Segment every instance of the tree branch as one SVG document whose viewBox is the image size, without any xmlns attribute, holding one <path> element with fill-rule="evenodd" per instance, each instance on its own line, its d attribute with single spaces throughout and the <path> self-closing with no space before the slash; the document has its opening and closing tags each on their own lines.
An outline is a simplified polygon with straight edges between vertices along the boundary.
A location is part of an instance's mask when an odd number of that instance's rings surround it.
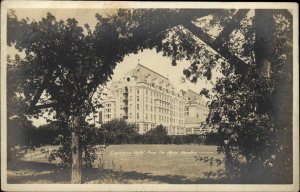
<svg viewBox="0 0 300 192">
<path fill-rule="evenodd" d="M 238 28 L 242 19 L 244 18 L 249 11 L 249 9 L 240 9 L 242 10 L 238 10 L 236 14 L 234 15 L 232 19 L 224 28 L 220 33 L 216 39 L 215 38 L 215 43 L 218 44 L 220 44 L 222 41 L 222 39 L 227 39 L 234 29 Z"/>
<path fill-rule="evenodd" d="M 198 27 L 197 27 L 191 22 L 186 22 L 188 23 L 183 23 L 182 25 L 205 43 L 209 46 L 215 51 L 223 57 L 230 63 L 234 65 L 235 65 L 236 73 L 239 74 L 245 75 L 249 67 L 247 64 L 238 57 L 231 53 L 228 49 L 217 43 L 207 34 Z"/>
<path fill-rule="evenodd" d="M 51 69 L 50 69 L 49 73 L 46 75 L 45 76 L 43 80 L 43 81 L 38 89 L 35 94 L 31 102 L 29 107 L 29 111 L 30 111 L 34 108 L 38 101 L 41 96 L 41 95 L 45 89 L 47 84 L 48 84 L 50 80 L 50 76 L 53 74 L 54 70 L 54 68 L 53 68 Z"/>
<path fill-rule="evenodd" d="M 31 112 L 43 109 L 55 107 L 59 104 L 55 102 L 52 103 L 44 104 L 33 106 L 33 107 L 28 109 L 28 112 Z"/>
</svg>

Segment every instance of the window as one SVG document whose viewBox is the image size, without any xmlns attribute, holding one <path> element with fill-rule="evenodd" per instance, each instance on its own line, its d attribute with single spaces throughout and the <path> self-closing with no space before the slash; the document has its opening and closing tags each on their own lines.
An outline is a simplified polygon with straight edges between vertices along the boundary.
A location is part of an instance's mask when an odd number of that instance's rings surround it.
<svg viewBox="0 0 300 192">
<path fill-rule="evenodd" d="M 187 134 L 192 134 L 192 128 L 187 128 L 186 132 L 187 130 Z"/>
<path fill-rule="evenodd" d="M 137 101 L 139 101 L 139 96 L 137 96 Z"/>
<path fill-rule="evenodd" d="M 139 94 L 139 89 L 137 89 L 137 94 Z"/>
<path fill-rule="evenodd" d="M 189 116 L 189 108 L 186 108 L 186 114 L 184 115 Z M 198 115 L 197 116 L 198 118 Z"/>
<path fill-rule="evenodd" d="M 137 108 L 139 111 L 139 104 L 137 104 Z"/>
<path fill-rule="evenodd" d="M 200 128 L 194 128 L 194 132 L 196 133 L 200 133 L 201 132 Z"/>
<path fill-rule="evenodd" d="M 137 119 L 139 119 L 139 113 L 137 113 Z"/>
<path fill-rule="evenodd" d="M 144 132 L 147 132 L 148 130 L 148 124 L 144 124 Z"/>
</svg>

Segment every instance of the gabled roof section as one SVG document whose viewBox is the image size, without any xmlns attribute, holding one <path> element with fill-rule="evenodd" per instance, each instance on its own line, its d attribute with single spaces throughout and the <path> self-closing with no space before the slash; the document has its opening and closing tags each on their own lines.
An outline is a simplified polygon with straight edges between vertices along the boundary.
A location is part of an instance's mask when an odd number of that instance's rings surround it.
<svg viewBox="0 0 300 192">
<path fill-rule="evenodd" d="M 125 75 L 134 76 L 137 78 L 137 82 L 142 82 L 147 83 L 148 78 L 150 78 L 150 81 L 155 81 L 159 84 L 161 84 L 163 82 L 167 84 L 171 84 L 170 80 L 166 77 L 144 66 L 140 64 L 139 64 Z"/>
<path fill-rule="evenodd" d="M 187 99 L 185 100 L 190 102 L 193 103 L 199 103 L 203 102 L 203 99 L 201 95 L 196 93 L 193 91 L 189 89 L 190 90 L 187 90 L 184 94 L 184 98 Z"/>
</svg>

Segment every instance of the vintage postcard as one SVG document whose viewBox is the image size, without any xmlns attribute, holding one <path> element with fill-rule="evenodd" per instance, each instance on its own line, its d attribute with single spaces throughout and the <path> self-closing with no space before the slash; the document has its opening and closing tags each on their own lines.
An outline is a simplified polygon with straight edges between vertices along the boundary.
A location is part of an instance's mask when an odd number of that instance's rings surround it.
<svg viewBox="0 0 300 192">
<path fill-rule="evenodd" d="M 299 38 L 299 8 L 297 3 L 170 2 L 30 1 L 2 1 L 1 9 L 1 190 L 6 191 L 299 191 L 299 186 Z"/>
</svg>

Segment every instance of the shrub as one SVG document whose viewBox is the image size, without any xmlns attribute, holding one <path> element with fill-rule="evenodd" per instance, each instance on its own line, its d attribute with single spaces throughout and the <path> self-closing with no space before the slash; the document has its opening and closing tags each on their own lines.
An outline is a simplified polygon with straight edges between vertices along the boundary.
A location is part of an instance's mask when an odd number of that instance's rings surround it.
<svg viewBox="0 0 300 192">
<path fill-rule="evenodd" d="M 81 128 L 77 131 L 79 131 L 80 139 L 80 143 L 82 159 L 82 165 L 86 167 L 92 167 L 92 163 L 97 159 L 97 153 L 96 153 L 100 148 L 99 146 L 97 149 L 96 144 L 100 143 L 99 142 L 99 137 L 98 133 L 100 133 L 94 127 L 86 123 L 81 126 Z M 61 133 L 56 139 L 54 143 L 60 145 L 59 149 L 57 150 L 53 150 L 48 158 L 48 161 L 51 162 L 57 159 L 57 158 L 61 159 L 61 164 L 60 162 L 61 167 L 65 168 L 71 166 L 72 159 L 71 146 L 71 137 L 69 129 L 71 129 L 66 125 L 68 124 L 61 123 L 60 129 L 60 133 Z"/>
</svg>

